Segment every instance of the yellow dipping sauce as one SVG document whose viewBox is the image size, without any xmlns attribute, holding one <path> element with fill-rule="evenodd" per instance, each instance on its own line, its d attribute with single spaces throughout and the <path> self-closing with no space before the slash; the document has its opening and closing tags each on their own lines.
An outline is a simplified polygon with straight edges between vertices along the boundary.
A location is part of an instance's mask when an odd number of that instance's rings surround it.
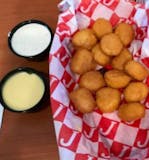
<svg viewBox="0 0 149 160">
<path fill-rule="evenodd" d="M 19 72 L 10 77 L 5 83 L 2 90 L 2 95 L 3 99 L 7 106 L 12 109 L 17 111 L 21 111 L 29 109 L 36 105 L 41 99 L 43 97 L 45 90 L 45 86 L 41 78 L 37 75 L 33 73 L 30 74 L 26 72 L 22 71 L 23 72 Z"/>
</svg>

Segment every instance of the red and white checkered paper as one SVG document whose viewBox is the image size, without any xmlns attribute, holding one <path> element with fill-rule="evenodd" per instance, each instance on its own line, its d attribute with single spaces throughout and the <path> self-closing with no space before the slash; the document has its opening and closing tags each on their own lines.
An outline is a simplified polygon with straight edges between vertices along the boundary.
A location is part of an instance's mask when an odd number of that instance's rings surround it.
<svg viewBox="0 0 149 160">
<path fill-rule="evenodd" d="M 113 160 L 143 160 L 149 157 L 149 95 L 144 103 L 146 107 L 146 112 L 145 117 L 140 120 L 129 123 L 121 121 L 115 112 L 106 114 L 102 114 L 99 110 L 94 110 L 94 112 L 87 114 L 81 114 L 74 108 L 68 97 L 69 92 L 73 90 L 77 85 L 77 76 L 71 72 L 69 65 L 71 56 L 72 58 L 73 48 L 71 42 L 72 35 L 78 30 L 83 28 L 90 27 L 97 18 L 102 17 L 111 21 L 113 26 L 122 21 L 132 24 L 135 28 L 136 36 L 130 47 L 131 52 L 133 53 L 134 59 L 141 62 L 147 67 L 149 67 L 149 31 L 147 27 L 149 22 L 148 17 L 149 12 L 146 6 L 125 0 L 64 0 L 59 4 L 59 8 L 61 11 L 59 17 L 55 35 L 50 53 L 49 63 L 50 69 L 50 83 L 51 103 L 58 147 L 59 147 L 60 160 L 106 160 L 104 159 Z M 149 78 L 145 81 L 149 86 Z"/>
</svg>

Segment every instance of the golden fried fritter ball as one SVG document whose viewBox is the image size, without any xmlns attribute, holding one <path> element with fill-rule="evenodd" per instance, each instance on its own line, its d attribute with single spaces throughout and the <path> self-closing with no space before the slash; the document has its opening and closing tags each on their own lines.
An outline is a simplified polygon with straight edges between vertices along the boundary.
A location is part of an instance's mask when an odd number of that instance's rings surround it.
<svg viewBox="0 0 149 160">
<path fill-rule="evenodd" d="M 79 88 L 71 92 L 69 96 L 76 109 L 80 111 L 82 113 L 88 113 L 92 111 L 93 111 L 93 110 L 96 105 L 96 103 L 91 93 L 88 89 L 84 88 Z"/>
<path fill-rule="evenodd" d="M 109 57 L 111 56 L 106 56 L 108 55 L 104 54 L 100 47 L 100 44 L 99 43 L 95 45 L 92 49 L 92 51 L 94 59 L 97 63 L 98 64 L 102 66 L 104 66 L 110 63 L 111 58 Z"/>
<path fill-rule="evenodd" d="M 131 77 L 130 77 L 122 71 L 114 69 L 112 70 L 110 70 L 105 73 L 104 77 L 106 82 L 109 87 L 116 88 L 122 88 L 126 87 L 131 80 Z"/>
<path fill-rule="evenodd" d="M 135 103 L 131 103 L 123 104 L 121 105 L 118 111 L 118 116 L 124 121 L 129 121 L 127 122 L 131 121 L 134 121 L 139 119 L 145 116 L 145 109 L 144 105 L 140 104 L 141 103 L 133 102 Z"/>
<path fill-rule="evenodd" d="M 124 68 L 127 74 L 128 74 L 135 79 L 141 81 L 145 79 L 148 75 L 149 73 L 145 67 L 141 64 L 140 63 L 133 60 L 132 61 L 128 61 L 125 65 Z"/>
<path fill-rule="evenodd" d="M 96 37 L 91 29 L 83 29 L 75 33 L 73 37 L 72 38 L 72 43 L 75 47 L 80 48 L 85 48 L 90 50 L 96 43 L 97 42 L 97 38 Z"/>
<path fill-rule="evenodd" d="M 100 38 L 104 35 L 112 32 L 112 27 L 111 23 L 107 20 L 102 18 L 98 18 L 100 19 L 97 19 L 94 23 L 92 28 L 94 31 L 97 37 Z"/>
<path fill-rule="evenodd" d="M 103 76 L 100 72 L 96 71 L 90 71 L 88 72 L 87 72 L 81 76 L 79 83 L 79 86 L 82 87 L 89 89 L 91 91 L 96 91 L 100 88 L 105 86 L 105 82 Z"/>
<path fill-rule="evenodd" d="M 132 25 L 125 23 L 122 23 L 118 24 L 118 25 L 115 30 L 115 32 L 119 37 L 124 45 L 124 46 L 128 46 L 132 41 L 134 38 L 134 30 L 132 26 Z"/>
<path fill-rule="evenodd" d="M 132 60 L 133 56 L 132 55 L 129 51 L 128 49 L 124 48 L 119 55 L 113 58 L 111 64 L 114 69 L 123 70 L 124 68 L 124 64 L 130 60 Z"/>
<path fill-rule="evenodd" d="M 124 90 L 124 96 L 126 101 L 129 102 L 135 102 L 143 100 L 147 97 L 149 90 L 146 84 L 145 84 L 141 82 L 131 82 Z"/>
<path fill-rule="evenodd" d="M 120 39 L 116 34 L 112 33 L 111 33 L 109 34 L 108 34 L 102 37 L 100 43 L 101 48 L 103 51 L 103 52 L 109 56 L 115 56 L 119 55 L 123 47 L 123 45 Z"/>
<path fill-rule="evenodd" d="M 114 89 L 109 87 L 106 87 L 102 88 L 96 92 L 96 103 L 99 109 L 104 113 L 106 113 L 115 111 L 118 107 L 120 103 L 121 97 L 121 96 L 120 92 L 116 89 Z"/>
<path fill-rule="evenodd" d="M 93 69 L 95 69 L 96 65 L 96 64 L 94 60 L 91 52 L 86 49 L 79 49 L 79 51 L 78 49 L 72 58 L 70 63 L 70 67 L 73 72 L 78 74 L 82 74 L 89 71 Z"/>
</svg>

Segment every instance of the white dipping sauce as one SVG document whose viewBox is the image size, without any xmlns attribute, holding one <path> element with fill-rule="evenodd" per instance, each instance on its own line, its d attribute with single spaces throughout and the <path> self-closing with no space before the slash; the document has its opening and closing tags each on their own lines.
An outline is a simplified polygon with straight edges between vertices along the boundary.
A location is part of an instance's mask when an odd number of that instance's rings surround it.
<svg viewBox="0 0 149 160">
<path fill-rule="evenodd" d="M 41 99 L 43 97 L 45 89 L 44 83 L 43 82 L 39 76 L 33 73 L 31 74 L 27 74 L 29 73 L 23 71 L 15 74 L 6 81 L 3 87 L 2 94 L 4 101 L 9 107 L 10 108 L 17 111 L 21 111 L 29 109 L 36 105 Z"/>
<path fill-rule="evenodd" d="M 11 41 L 12 47 L 17 54 L 24 56 L 34 56 L 42 52 L 47 48 L 50 43 L 51 39 L 51 34 L 47 27 L 46 27 L 43 25 L 35 23 L 30 23 L 32 24 L 27 24 L 18 29 L 13 35 Z"/>
</svg>

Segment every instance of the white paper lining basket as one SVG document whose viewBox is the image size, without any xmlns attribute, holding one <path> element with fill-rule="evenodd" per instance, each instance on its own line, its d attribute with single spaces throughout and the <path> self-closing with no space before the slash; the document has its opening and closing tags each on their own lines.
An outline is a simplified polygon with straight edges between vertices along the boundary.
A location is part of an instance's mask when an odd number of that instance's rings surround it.
<svg viewBox="0 0 149 160">
<path fill-rule="evenodd" d="M 149 51 L 148 27 L 148 18 L 147 16 L 148 12 L 147 8 L 148 4 L 145 6 L 138 4 L 132 3 L 127 0 L 73 0 L 64 0 L 59 5 L 60 13 L 57 26 L 56 31 L 50 53 L 49 65 L 50 69 L 50 81 L 51 103 L 58 147 L 59 147 L 60 160 L 100 160 L 108 159 L 139 160 L 143 160 L 149 156 L 149 96 L 144 103 L 146 107 L 146 114 L 144 118 L 131 123 L 125 123 L 120 120 L 115 111 L 114 113 L 102 114 L 96 110 L 94 112 L 84 115 L 75 110 L 68 97 L 68 93 L 73 90 L 77 83 L 77 78 L 70 70 L 69 64 L 73 49 L 71 43 L 71 36 L 79 29 L 85 28 L 92 25 L 95 20 L 100 17 L 110 20 L 113 26 L 122 21 L 132 24 L 135 28 L 136 34 L 135 40 L 131 43 L 130 49 L 133 54 L 135 60 L 139 61 L 149 67 L 149 61 L 148 57 Z M 147 84 L 149 84 L 149 80 L 147 78 Z"/>
</svg>

